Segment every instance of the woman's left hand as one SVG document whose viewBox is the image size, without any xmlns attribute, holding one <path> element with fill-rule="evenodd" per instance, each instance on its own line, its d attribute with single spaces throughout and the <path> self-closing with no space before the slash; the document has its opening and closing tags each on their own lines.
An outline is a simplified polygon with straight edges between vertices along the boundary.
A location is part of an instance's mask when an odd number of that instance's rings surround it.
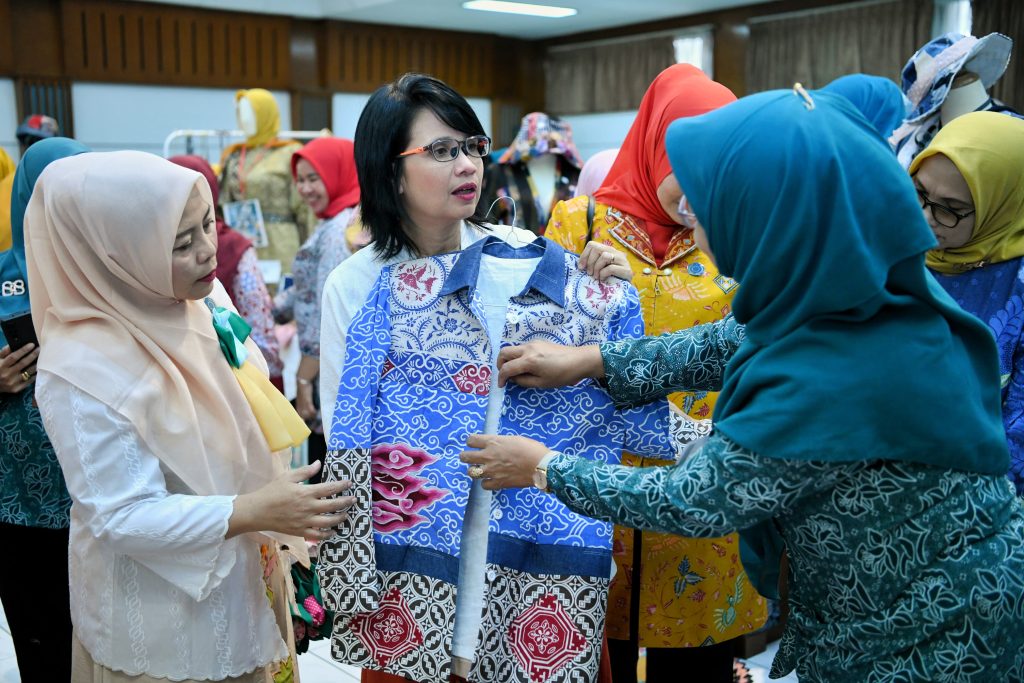
<svg viewBox="0 0 1024 683">
<path fill-rule="evenodd" d="M 522 436 L 474 434 L 467 438 L 467 447 L 475 449 L 462 452 L 460 456 L 461 461 L 469 465 L 468 473 L 471 478 L 480 479 L 484 489 L 495 490 L 510 488 L 525 488 L 533 485 L 533 475 L 536 468 L 550 449 L 540 442 Z"/>
<path fill-rule="evenodd" d="M 633 274 L 625 254 L 611 246 L 592 241 L 585 246 L 580 256 L 579 263 L 580 268 L 597 280 L 604 282 L 613 277 L 623 279 L 628 281 L 632 279 Z"/>
</svg>

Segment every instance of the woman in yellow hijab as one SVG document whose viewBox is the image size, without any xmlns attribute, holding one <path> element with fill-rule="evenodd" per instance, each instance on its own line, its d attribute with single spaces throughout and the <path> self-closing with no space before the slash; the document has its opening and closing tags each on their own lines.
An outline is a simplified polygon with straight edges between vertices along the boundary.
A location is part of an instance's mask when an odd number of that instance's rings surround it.
<svg viewBox="0 0 1024 683">
<path fill-rule="evenodd" d="M 220 201 L 225 208 L 225 218 L 229 226 L 252 238 L 260 260 L 280 261 L 282 274 L 290 272 L 293 258 L 306 236 L 307 228 L 314 221 L 306 205 L 293 185 L 291 171 L 291 156 L 303 146 L 298 141 L 278 139 L 281 126 L 279 108 L 272 94 L 263 88 L 237 91 L 235 101 L 239 126 L 247 136 L 246 141 L 227 147 L 222 157 L 222 167 Z M 229 204 L 253 199 L 259 200 L 265 235 L 248 233 L 245 226 L 235 223 Z"/>
<path fill-rule="evenodd" d="M 939 244 L 927 254 L 926 262 L 941 286 L 966 310 L 990 325 L 999 345 L 1002 384 L 1003 418 L 1011 456 L 1010 477 L 1020 495 L 1024 495 L 1024 266 L 1024 120 L 992 112 L 977 112 L 961 116 L 945 126 L 909 167 L 924 214 Z"/>
</svg>

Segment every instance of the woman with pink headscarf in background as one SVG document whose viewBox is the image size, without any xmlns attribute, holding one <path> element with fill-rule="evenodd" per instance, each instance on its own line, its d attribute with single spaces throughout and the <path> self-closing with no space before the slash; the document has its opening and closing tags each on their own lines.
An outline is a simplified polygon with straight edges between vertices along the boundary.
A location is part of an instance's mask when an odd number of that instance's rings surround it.
<svg viewBox="0 0 1024 683">
<path fill-rule="evenodd" d="M 581 171 L 576 187 L 574 197 L 589 196 L 597 191 L 607 176 L 619 152 L 619 148 L 611 148 L 596 153 L 586 161 Z"/>
</svg>

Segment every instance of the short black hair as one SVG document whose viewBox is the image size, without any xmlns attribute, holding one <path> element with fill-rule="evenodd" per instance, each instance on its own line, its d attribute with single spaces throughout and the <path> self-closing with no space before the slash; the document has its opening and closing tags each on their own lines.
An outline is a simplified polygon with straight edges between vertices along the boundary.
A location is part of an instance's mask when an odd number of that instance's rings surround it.
<svg viewBox="0 0 1024 683">
<path fill-rule="evenodd" d="M 390 259 L 406 248 L 415 255 L 416 246 L 404 231 L 403 225 L 409 218 L 399 192 L 402 165 L 398 155 L 408 148 L 413 119 L 420 110 L 428 109 L 447 125 L 469 136 L 486 134 L 479 119 L 465 98 L 440 79 L 420 73 L 407 73 L 377 89 L 368 100 L 358 120 L 354 140 L 354 152 L 361 195 L 360 211 L 362 223 L 372 237 L 374 250 L 380 258 Z M 479 206 L 477 212 L 467 220 L 482 227 L 483 219 Z"/>
</svg>

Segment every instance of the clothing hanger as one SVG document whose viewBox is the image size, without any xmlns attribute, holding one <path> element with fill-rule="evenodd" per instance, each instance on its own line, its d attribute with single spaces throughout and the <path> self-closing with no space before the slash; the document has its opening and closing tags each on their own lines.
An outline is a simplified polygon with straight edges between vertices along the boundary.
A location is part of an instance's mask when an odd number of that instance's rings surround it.
<svg viewBox="0 0 1024 683">
<path fill-rule="evenodd" d="M 516 247 L 525 247 L 534 243 L 531 241 L 525 241 L 518 237 L 517 231 L 515 228 L 515 224 L 517 216 L 517 209 L 515 200 L 509 196 L 497 197 L 491 204 L 485 216 L 490 216 L 496 204 L 504 200 L 510 201 L 512 205 L 512 217 L 511 226 L 512 230 L 509 235 L 506 241 Z"/>
</svg>

